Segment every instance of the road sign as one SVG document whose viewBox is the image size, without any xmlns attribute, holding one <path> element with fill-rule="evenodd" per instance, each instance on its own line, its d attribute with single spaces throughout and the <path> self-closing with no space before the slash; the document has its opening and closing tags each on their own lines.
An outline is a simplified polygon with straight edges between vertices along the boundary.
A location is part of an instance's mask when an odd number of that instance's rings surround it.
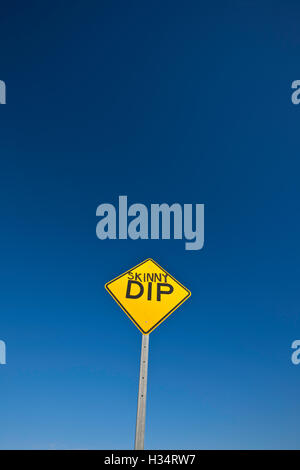
<svg viewBox="0 0 300 470">
<path fill-rule="evenodd" d="M 105 287 L 119 305 L 143 334 L 149 334 L 183 303 L 192 293 L 153 260 L 149 258 L 106 284 Z"/>
</svg>

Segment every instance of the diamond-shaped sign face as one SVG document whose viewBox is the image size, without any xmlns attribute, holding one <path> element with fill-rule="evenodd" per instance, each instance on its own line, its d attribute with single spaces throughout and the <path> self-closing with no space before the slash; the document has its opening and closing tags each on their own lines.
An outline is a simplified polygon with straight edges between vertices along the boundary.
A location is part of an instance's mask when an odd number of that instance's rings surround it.
<svg viewBox="0 0 300 470">
<path fill-rule="evenodd" d="M 151 259 L 148 259 L 121 275 L 106 284 L 105 287 L 119 305 L 139 329 L 144 334 L 148 334 L 152 331 L 183 303 L 192 293 L 187 289 L 155 262 Z"/>
</svg>

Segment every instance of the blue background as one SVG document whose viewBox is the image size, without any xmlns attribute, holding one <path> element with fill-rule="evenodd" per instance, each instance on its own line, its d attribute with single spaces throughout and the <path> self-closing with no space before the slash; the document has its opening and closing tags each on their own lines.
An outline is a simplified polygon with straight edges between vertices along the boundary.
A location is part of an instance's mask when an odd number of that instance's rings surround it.
<svg viewBox="0 0 300 470">
<path fill-rule="evenodd" d="M 7 365 L 0 367 L 0 446 L 4 449 L 55 449 L 132 448 L 134 438 L 141 334 L 104 289 L 104 283 L 150 256 L 192 291 L 192 297 L 151 334 L 146 435 L 146 448 L 201 449 L 299 448 L 300 368 L 291 364 L 291 342 L 299 337 L 299 234 L 299 142 L 300 108 L 291 103 L 291 82 L 300 78 L 300 7 L 297 1 L 75 1 L 13 2 L 1 4 L 0 30 L 1 52 L 0 78 L 7 84 L 7 105 L 0 106 L 1 166 L 1 254 L 0 338 L 7 343 Z M 186 251 L 182 240 L 101 241 L 95 236 L 97 206 L 105 201 L 117 205 L 118 195 L 128 195 L 128 203 L 205 203 L 205 247 L 199 251 Z"/>
</svg>

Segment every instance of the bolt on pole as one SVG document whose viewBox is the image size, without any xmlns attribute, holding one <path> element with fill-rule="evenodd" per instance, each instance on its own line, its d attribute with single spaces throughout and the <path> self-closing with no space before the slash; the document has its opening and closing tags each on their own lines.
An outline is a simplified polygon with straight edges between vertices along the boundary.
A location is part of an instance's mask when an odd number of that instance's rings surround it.
<svg viewBox="0 0 300 470">
<path fill-rule="evenodd" d="M 140 367 L 139 388 L 138 395 L 137 416 L 136 423 L 135 446 L 135 450 L 143 450 L 144 448 L 145 425 L 146 409 L 147 382 L 148 366 L 149 340 L 149 335 L 142 335 L 141 357 L 140 362 Z"/>
</svg>

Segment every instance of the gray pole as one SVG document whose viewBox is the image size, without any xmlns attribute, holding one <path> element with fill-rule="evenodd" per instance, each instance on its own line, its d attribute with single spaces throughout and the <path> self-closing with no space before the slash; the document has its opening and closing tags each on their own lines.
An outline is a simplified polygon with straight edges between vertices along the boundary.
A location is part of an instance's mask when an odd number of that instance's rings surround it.
<svg viewBox="0 0 300 470">
<path fill-rule="evenodd" d="M 148 366 L 149 339 L 149 335 L 142 335 L 142 343 L 141 352 L 140 369 L 139 386 L 138 397 L 137 414 L 136 425 L 135 446 L 135 450 L 143 450 L 144 448 L 145 423 L 146 407 L 147 382 Z"/>
</svg>

